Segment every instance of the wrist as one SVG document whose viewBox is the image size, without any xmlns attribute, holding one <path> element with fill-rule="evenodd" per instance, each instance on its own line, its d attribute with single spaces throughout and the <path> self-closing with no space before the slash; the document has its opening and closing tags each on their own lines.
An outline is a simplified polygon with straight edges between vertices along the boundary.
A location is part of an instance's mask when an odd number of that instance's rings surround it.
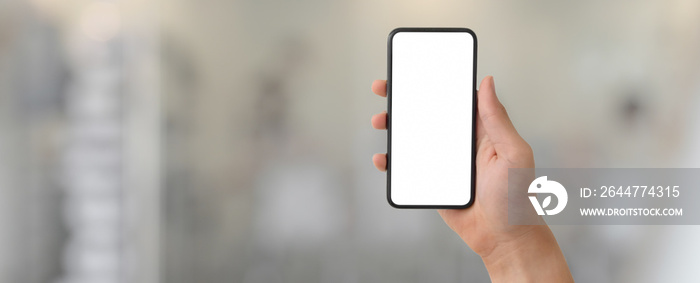
<svg viewBox="0 0 700 283">
<path fill-rule="evenodd" d="M 516 238 L 499 243 L 490 253 L 482 257 L 491 278 L 492 282 L 573 282 L 567 263 L 555 238 L 548 226 L 543 225 L 529 227 L 527 232 L 520 235 Z"/>
</svg>

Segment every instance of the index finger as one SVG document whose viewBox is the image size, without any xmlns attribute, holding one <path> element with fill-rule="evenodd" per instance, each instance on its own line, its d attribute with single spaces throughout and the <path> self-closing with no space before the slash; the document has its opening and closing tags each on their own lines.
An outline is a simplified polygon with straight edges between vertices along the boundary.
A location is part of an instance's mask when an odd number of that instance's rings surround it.
<svg viewBox="0 0 700 283">
<path fill-rule="evenodd" d="M 383 97 L 386 97 L 386 80 L 375 80 L 372 84 L 372 91 L 376 94 Z"/>
</svg>

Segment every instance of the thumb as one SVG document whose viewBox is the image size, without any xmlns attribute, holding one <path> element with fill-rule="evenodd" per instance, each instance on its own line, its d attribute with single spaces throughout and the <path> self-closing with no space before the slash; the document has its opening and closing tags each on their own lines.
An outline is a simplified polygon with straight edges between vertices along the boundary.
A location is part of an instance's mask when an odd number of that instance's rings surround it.
<svg viewBox="0 0 700 283">
<path fill-rule="evenodd" d="M 505 108 L 498 99 L 496 95 L 494 81 L 492 76 L 486 76 L 481 83 L 478 92 L 478 113 L 483 125 L 485 133 L 494 145 L 497 153 L 507 154 L 512 150 L 518 148 L 518 145 L 525 141 L 520 137 L 508 116 Z"/>
</svg>

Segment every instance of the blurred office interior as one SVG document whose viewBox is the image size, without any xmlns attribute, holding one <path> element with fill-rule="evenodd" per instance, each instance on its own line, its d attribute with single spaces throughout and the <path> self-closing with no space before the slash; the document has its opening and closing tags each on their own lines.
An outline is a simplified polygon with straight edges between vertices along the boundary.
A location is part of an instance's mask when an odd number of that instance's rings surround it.
<svg viewBox="0 0 700 283">
<path fill-rule="evenodd" d="M 386 151 L 386 134 L 370 128 L 369 116 L 386 109 L 386 101 L 370 92 L 371 81 L 386 78 L 386 37 L 393 28 L 404 26 L 453 26 L 473 28 L 478 37 L 478 79 L 494 74 L 498 93 L 519 131 L 534 149 L 537 167 L 700 167 L 700 2 L 687 0 L 657 1 L 396 1 L 150 0 L 0 0 L 0 252 L 0 283 L 213 282 L 480 282 L 489 280 L 482 261 L 430 210 L 395 210 L 386 201 L 385 176 L 371 164 L 371 154 Z M 697 280 L 700 229 L 694 226 L 553 226 L 577 282 L 691 282 Z"/>
</svg>

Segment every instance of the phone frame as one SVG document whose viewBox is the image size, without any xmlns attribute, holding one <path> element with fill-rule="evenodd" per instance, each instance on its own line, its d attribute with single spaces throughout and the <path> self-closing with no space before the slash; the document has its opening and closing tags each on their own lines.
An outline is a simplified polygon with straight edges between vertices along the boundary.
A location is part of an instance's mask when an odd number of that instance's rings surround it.
<svg viewBox="0 0 700 283">
<path fill-rule="evenodd" d="M 388 100 L 387 115 L 387 129 L 388 133 L 387 138 L 387 200 L 392 207 L 402 209 L 461 209 L 469 207 L 474 203 L 476 197 L 475 193 L 476 181 L 476 166 L 475 162 L 476 156 L 476 123 L 477 101 L 476 82 L 477 60 L 477 38 L 475 34 L 471 29 L 465 28 L 418 28 L 403 27 L 397 28 L 390 32 L 388 39 L 387 68 L 387 83 L 386 87 Z M 391 124 L 392 102 L 392 45 L 394 36 L 401 32 L 452 32 L 467 33 L 471 35 L 473 39 L 473 53 L 472 98 L 472 131 L 471 190 L 471 196 L 469 202 L 463 205 L 399 205 L 393 202 L 391 198 L 391 139 L 392 135 Z"/>
</svg>

